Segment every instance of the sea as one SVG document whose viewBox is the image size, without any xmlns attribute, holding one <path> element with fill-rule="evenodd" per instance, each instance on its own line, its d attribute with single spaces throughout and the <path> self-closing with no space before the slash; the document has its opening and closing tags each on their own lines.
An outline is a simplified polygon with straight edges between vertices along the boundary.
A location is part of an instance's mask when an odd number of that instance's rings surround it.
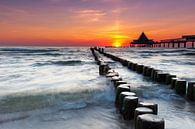
<svg viewBox="0 0 195 129">
<path fill-rule="evenodd" d="M 114 104 L 115 98 L 115 90 L 112 83 L 103 76 L 99 76 L 99 69 L 88 47 L 0 47 L 0 129 L 134 129 L 133 121 L 125 121 L 116 108 Z M 147 102 L 157 103 L 159 108 L 158 115 L 165 119 L 165 125 L 166 129 L 195 129 L 195 103 L 182 96 L 176 94 L 174 90 L 170 89 L 170 86 L 157 83 L 148 78 L 129 70 L 119 63 L 100 55 L 124 80 L 131 84 L 132 91 L 136 92 L 140 101 Z M 160 48 L 106 48 L 105 51 L 112 54 L 137 63 L 153 67 L 175 75 L 180 78 L 189 81 L 195 81 L 195 49 L 183 48 L 172 49 Z"/>
</svg>

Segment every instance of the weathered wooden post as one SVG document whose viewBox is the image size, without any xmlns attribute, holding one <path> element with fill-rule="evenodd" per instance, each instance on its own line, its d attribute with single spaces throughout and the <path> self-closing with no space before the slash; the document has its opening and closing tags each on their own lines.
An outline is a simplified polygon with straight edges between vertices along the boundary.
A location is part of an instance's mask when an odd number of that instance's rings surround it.
<svg viewBox="0 0 195 129">
<path fill-rule="evenodd" d="M 158 72 L 163 72 L 161 70 L 153 69 L 152 74 L 153 75 L 151 75 L 153 80 L 156 81 L 157 81 L 157 76 Z"/>
<path fill-rule="evenodd" d="M 132 64 L 134 64 L 130 61 L 129 60 L 127 68 L 128 67 L 130 69 L 132 69 Z"/>
<path fill-rule="evenodd" d="M 147 73 L 147 69 L 149 68 L 149 66 L 145 66 L 144 65 L 142 74 L 143 74 L 145 77 Z"/>
<path fill-rule="evenodd" d="M 108 64 L 102 63 L 101 63 L 99 67 L 99 74 L 102 75 L 106 75 L 108 70 L 109 70 L 109 68 Z"/>
<path fill-rule="evenodd" d="M 122 114 L 123 111 L 122 110 L 124 98 L 127 96 L 136 96 L 136 93 L 132 92 L 121 92 L 119 96 L 118 104 L 119 110 Z"/>
<path fill-rule="evenodd" d="M 195 100 L 195 82 L 188 82 L 187 95 L 188 99 L 193 100 Z"/>
<path fill-rule="evenodd" d="M 149 67 L 148 67 L 146 71 L 146 76 L 147 76 L 151 77 L 152 71 L 153 68 Z"/>
<path fill-rule="evenodd" d="M 124 105 L 123 110 L 123 116 L 125 120 L 130 120 L 134 119 L 134 114 L 136 107 L 137 109 L 138 103 L 138 97 L 130 96 L 128 96 L 124 98 L 124 102 L 123 107 Z"/>
<path fill-rule="evenodd" d="M 144 65 L 142 65 L 138 64 L 136 68 L 137 73 L 141 73 L 139 74 L 143 73 L 143 69 Z"/>
<path fill-rule="evenodd" d="M 175 88 L 176 92 L 177 93 L 181 95 L 185 95 L 186 93 L 186 88 L 187 82 L 184 80 L 177 80 L 175 84 Z"/>
<path fill-rule="evenodd" d="M 145 115 L 140 115 L 137 117 L 137 121 L 136 124 L 137 124 L 135 129 L 165 129 L 165 123 L 164 119 L 159 117 L 159 116 L 151 114 L 143 114 Z"/>
<path fill-rule="evenodd" d="M 176 78 L 176 75 L 174 75 L 168 74 L 166 77 L 166 84 L 171 84 L 171 80 L 172 78 Z"/>
<path fill-rule="evenodd" d="M 112 81 L 115 87 L 117 81 L 122 81 L 122 78 L 118 76 L 113 76 L 115 77 L 111 77 L 111 83 Z"/>
<path fill-rule="evenodd" d="M 138 63 L 137 65 L 137 63 L 133 63 L 133 65 L 132 70 L 135 71 L 136 71 Z"/>
<path fill-rule="evenodd" d="M 176 81 L 179 79 L 177 78 L 171 78 L 171 89 L 174 89 L 175 87 Z"/>
<path fill-rule="evenodd" d="M 122 93 L 120 92 L 125 92 L 126 91 L 130 92 L 130 85 L 127 86 L 126 84 L 121 84 L 123 85 L 119 85 L 116 90 L 116 93 L 115 104 L 117 108 L 119 105 L 119 95 Z"/>
<path fill-rule="evenodd" d="M 119 85 L 123 84 L 127 84 L 127 82 L 126 81 L 118 80 L 120 81 L 116 81 L 114 86 L 115 86 L 116 89 Z"/>
<path fill-rule="evenodd" d="M 166 83 L 166 78 L 168 74 L 169 73 L 157 72 L 157 73 L 156 77 L 157 75 L 156 79 L 157 77 L 156 81 L 162 83 Z"/>
<path fill-rule="evenodd" d="M 108 78 L 111 78 L 115 76 L 119 76 L 120 75 L 116 72 L 114 72 L 106 74 L 107 79 Z"/>
<path fill-rule="evenodd" d="M 134 117 L 134 121 L 135 127 L 136 129 L 137 123 L 137 118 L 139 115 L 148 114 L 153 114 L 153 113 L 152 109 L 145 107 L 139 107 L 135 109 Z"/>
<path fill-rule="evenodd" d="M 158 113 L 158 104 L 150 103 L 143 102 L 139 102 L 138 107 L 145 107 L 149 108 L 153 110 L 153 113 L 157 115 Z"/>
</svg>

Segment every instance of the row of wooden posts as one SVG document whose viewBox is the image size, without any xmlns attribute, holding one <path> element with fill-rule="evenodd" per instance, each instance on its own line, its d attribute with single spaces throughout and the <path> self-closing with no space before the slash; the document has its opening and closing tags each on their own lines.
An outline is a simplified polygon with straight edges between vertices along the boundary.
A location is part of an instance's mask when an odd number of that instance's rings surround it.
<svg viewBox="0 0 195 129">
<path fill-rule="evenodd" d="M 91 51 L 95 59 L 95 60 L 99 66 L 99 74 L 104 76 L 113 83 L 113 85 L 115 88 L 116 93 L 115 104 L 119 111 L 122 115 L 125 120 L 134 120 L 134 123 L 135 129 L 148 129 L 149 126 L 150 128 L 151 129 L 164 129 L 165 127 L 165 123 L 164 119 L 159 117 L 157 114 L 158 114 L 158 105 L 153 103 L 139 102 L 139 98 L 136 95 L 136 93 L 131 91 L 131 85 L 124 81 L 123 80 L 115 70 L 111 69 L 109 65 L 106 63 L 104 61 L 96 51 L 103 52 L 102 51 L 103 49 L 100 51 L 96 48 L 91 48 Z"/>
<path fill-rule="evenodd" d="M 140 74 L 142 74 L 147 77 L 149 77 L 154 81 L 168 85 L 170 85 L 171 90 L 172 89 L 175 89 L 176 93 L 177 93 L 188 98 L 190 100 L 195 101 L 195 82 L 187 82 L 186 80 L 182 80 L 176 77 L 178 76 L 174 75 L 173 75 L 169 73 L 164 72 L 161 70 L 153 68 L 149 66 L 146 66 L 142 64 L 135 63 L 131 61 L 126 60 L 105 52 L 103 48 L 97 48 L 97 52 L 98 51 L 105 56 L 110 58 L 121 63 L 125 66 L 129 68 L 131 70 L 135 71 Z"/>
</svg>

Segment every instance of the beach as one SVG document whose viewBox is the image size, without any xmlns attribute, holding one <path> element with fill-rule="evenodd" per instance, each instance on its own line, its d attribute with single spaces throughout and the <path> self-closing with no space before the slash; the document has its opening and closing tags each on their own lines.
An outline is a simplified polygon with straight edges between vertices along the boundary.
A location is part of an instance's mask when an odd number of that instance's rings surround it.
<svg viewBox="0 0 195 129">
<path fill-rule="evenodd" d="M 125 121 L 118 112 L 114 105 L 115 97 L 115 91 L 111 82 L 104 77 L 99 75 L 98 66 L 95 62 L 89 48 L 87 47 L 1 47 L 0 52 L 0 129 L 79 129 L 134 129 L 133 121 Z M 176 93 L 166 85 L 160 84 L 152 81 L 136 73 L 131 71 L 124 67 L 119 63 L 112 60 L 101 55 L 104 60 L 115 70 L 120 74 L 123 79 L 131 84 L 133 91 L 135 91 L 142 101 L 157 103 L 159 107 L 159 116 L 165 119 L 165 123 L 166 129 L 194 129 L 195 125 L 195 102 L 190 101 Z M 180 78 L 189 81 L 195 81 L 195 49 L 182 48 L 178 49 L 154 48 L 106 48 L 105 51 L 112 54 L 132 61 L 138 63 L 150 66 L 176 75 Z"/>
</svg>

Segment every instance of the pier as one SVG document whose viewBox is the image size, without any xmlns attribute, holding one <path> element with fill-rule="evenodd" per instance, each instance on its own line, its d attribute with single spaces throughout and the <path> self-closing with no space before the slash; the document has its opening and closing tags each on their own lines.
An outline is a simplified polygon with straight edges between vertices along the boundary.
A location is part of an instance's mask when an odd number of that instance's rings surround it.
<svg viewBox="0 0 195 129">
<path fill-rule="evenodd" d="M 171 39 L 167 39 L 161 40 L 158 42 L 159 41 L 154 41 L 150 39 L 149 40 L 147 36 L 146 36 L 144 32 L 143 32 L 137 40 L 132 40 L 134 41 L 130 43 L 130 47 L 151 47 L 158 48 L 156 47 L 167 48 L 195 48 L 195 35 L 186 35 L 182 36 L 179 38 Z"/>
<path fill-rule="evenodd" d="M 195 35 L 189 35 L 187 36 L 183 36 L 180 38 L 173 39 L 161 40 L 158 44 L 157 46 L 167 48 L 185 48 L 189 47 L 194 48 L 195 46 Z"/>
</svg>

